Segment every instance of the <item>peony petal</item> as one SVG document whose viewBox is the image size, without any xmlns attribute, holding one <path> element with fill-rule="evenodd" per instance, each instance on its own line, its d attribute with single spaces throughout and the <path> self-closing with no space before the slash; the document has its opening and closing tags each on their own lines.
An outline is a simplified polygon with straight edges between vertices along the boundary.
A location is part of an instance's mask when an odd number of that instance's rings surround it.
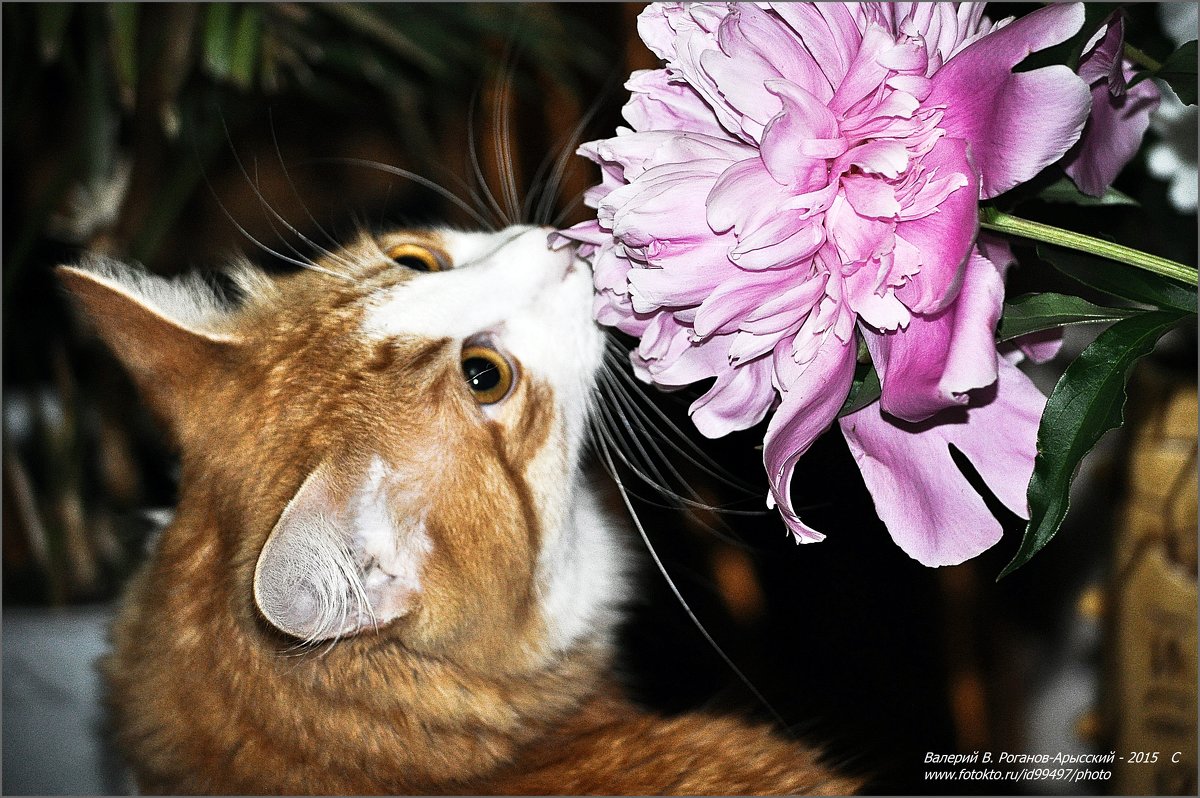
<svg viewBox="0 0 1200 798">
<path fill-rule="evenodd" d="M 763 132 L 761 147 L 762 159 L 768 171 L 777 182 L 798 192 L 805 192 L 824 185 L 828 182 L 826 159 L 835 158 L 846 150 L 846 142 L 840 137 L 836 120 L 823 103 L 810 93 L 785 81 L 767 81 L 766 89 L 781 100 L 782 110 L 767 125 Z"/>
<path fill-rule="evenodd" d="M 1042 7 L 976 41 L 956 54 L 931 77 L 933 86 L 926 104 L 946 106 L 942 126 L 949 137 L 965 139 L 972 144 L 971 154 L 982 175 L 981 199 L 991 198 L 1027 180 L 1058 159 L 1076 142 L 1083 128 L 1091 103 L 1087 85 L 1067 67 L 1058 65 L 1015 74 L 1011 69 L 1032 52 L 1060 43 L 1079 30 L 1083 22 L 1082 3 Z"/>
<path fill-rule="evenodd" d="M 1063 328 L 1055 328 L 1030 334 L 1014 339 L 1011 343 L 1015 345 L 1024 356 L 1034 363 L 1046 363 L 1053 359 L 1061 349 L 1063 342 Z"/>
<path fill-rule="evenodd" d="M 825 75 L 831 87 L 839 85 L 843 80 L 860 45 L 862 37 L 861 31 L 848 8 L 842 3 L 786 3 L 772 3 L 772 9 L 783 18 L 799 37 Z M 832 95 L 832 87 L 828 95 L 822 95 L 826 100 Z"/>
<path fill-rule="evenodd" d="M 907 421 L 922 421 L 940 410 L 968 402 L 967 392 L 990 384 L 995 380 L 997 364 L 994 331 L 1002 309 L 1003 285 L 999 272 L 992 263 L 976 253 L 969 259 L 962 288 L 955 303 L 934 316 L 914 315 L 907 330 L 880 335 L 866 330 L 865 339 L 882 383 L 881 404 L 884 411 Z"/>
<path fill-rule="evenodd" d="M 796 515 L 791 496 L 791 479 L 797 461 L 833 421 L 848 393 L 853 377 L 855 362 L 853 346 L 837 346 L 834 340 L 828 338 L 826 343 L 806 368 L 800 369 L 785 359 L 776 358 L 777 377 L 784 388 L 781 401 L 768 426 L 764 441 L 764 459 L 771 491 L 767 506 L 777 506 L 787 526 L 799 542 L 813 542 L 821 540 L 823 536 L 803 523 Z M 787 373 L 780 377 L 778 373 L 782 364 Z"/>
<path fill-rule="evenodd" d="M 763 357 L 754 361 L 746 362 L 734 367 L 725 362 L 725 368 L 718 372 L 715 384 L 689 407 L 689 413 L 698 430 L 708 438 L 718 438 L 735 431 L 749 428 L 760 422 L 774 402 L 776 394 L 771 379 L 771 358 Z"/>
<path fill-rule="evenodd" d="M 1036 453 L 1036 434 L 1045 399 L 1026 376 L 1008 363 L 1002 363 L 995 389 L 965 408 L 949 410 L 921 424 L 904 423 L 883 415 L 876 404 L 840 419 L 841 428 L 874 502 L 877 511 L 897 545 L 920 563 L 933 567 L 958 564 L 992 547 L 1000 538 L 1003 531 L 979 495 L 970 486 L 950 456 L 950 444 L 963 451 L 993 493 L 1011 510 L 1027 518 L 1026 492 Z"/>
<path fill-rule="evenodd" d="M 1064 158 L 1065 170 L 1082 192 L 1100 197 L 1111 185 L 1125 165 L 1136 155 L 1150 122 L 1150 115 L 1158 107 L 1161 97 L 1159 90 L 1152 80 L 1143 80 L 1132 88 L 1115 97 L 1106 82 L 1101 81 L 1092 87 L 1092 109 L 1091 116 L 1078 143 Z M 1126 68 L 1127 77 L 1131 77 L 1134 70 Z"/>
<path fill-rule="evenodd" d="M 686 84 L 669 78 L 667 70 L 642 70 L 633 73 L 624 86 L 631 92 L 630 98 L 622 110 L 622 115 L 635 131 L 643 132 L 653 130 L 676 131 L 689 131 L 713 135 L 722 133 L 717 117 L 696 91 Z"/>
<path fill-rule="evenodd" d="M 967 183 L 943 199 L 933 213 L 921 218 L 902 222 L 896 226 L 896 235 L 904 239 L 921 253 L 921 272 L 896 294 L 915 313 L 936 313 L 954 300 L 962 273 L 978 229 L 977 201 L 978 183 L 965 148 L 965 142 L 955 139 L 941 139 L 924 159 L 924 167 L 937 169 L 939 175 L 961 174 Z"/>
<path fill-rule="evenodd" d="M 818 220 L 805 219 L 805 213 L 790 211 L 780 211 L 756 229 L 743 236 L 739 236 L 739 241 L 729 252 L 729 258 L 742 268 L 752 270 L 785 268 L 803 262 L 811 257 L 825 243 L 825 230 Z"/>
</svg>

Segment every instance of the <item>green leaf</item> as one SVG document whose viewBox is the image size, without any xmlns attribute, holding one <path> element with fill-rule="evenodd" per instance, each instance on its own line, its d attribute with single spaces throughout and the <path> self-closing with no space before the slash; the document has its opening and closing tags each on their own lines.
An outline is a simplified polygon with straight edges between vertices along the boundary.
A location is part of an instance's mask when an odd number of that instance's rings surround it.
<svg viewBox="0 0 1200 798">
<path fill-rule="evenodd" d="M 872 363 L 858 365 L 848 397 L 838 414 L 839 418 L 851 414 L 865 407 L 878 399 L 881 394 L 880 378 Z"/>
<path fill-rule="evenodd" d="M 246 5 L 241 8 L 233 35 L 230 57 L 230 79 L 239 88 L 246 91 L 252 88 L 262 40 L 262 8 L 256 5 Z"/>
<path fill-rule="evenodd" d="M 1002 578 L 1023 565 L 1055 536 L 1068 510 L 1070 488 L 1080 462 L 1105 432 L 1122 424 L 1126 381 L 1134 363 L 1152 350 L 1159 338 L 1190 314 L 1172 310 L 1147 312 L 1118 322 L 1100 334 L 1066 370 L 1048 399 L 1038 431 L 1036 456 L 1028 493 L 1030 519 L 1017 554 L 997 578 Z"/>
<path fill-rule="evenodd" d="M 1154 76 L 1168 83 L 1182 102 L 1188 105 L 1197 105 L 1197 41 L 1193 40 L 1182 45 L 1166 59 Z"/>
<path fill-rule="evenodd" d="M 1078 297 L 1054 293 L 1024 295 L 1005 303 L 997 334 L 997 342 L 1007 341 L 1032 333 L 1075 324 L 1116 321 L 1145 311 L 1099 306 Z"/>
<path fill-rule="evenodd" d="M 1084 48 L 1092 36 L 1114 11 L 1121 7 L 1121 3 L 1095 3 L 1089 2 L 1084 4 L 1085 19 L 1083 25 L 1076 34 L 1060 44 L 1033 53 L 1015 67 L 1013 72 L 1025 72 L 1051 65 L 1065 64 L 1075 72 Z"/>
<path fill-rule="evenodd" d="M 1100 197 L 1094 197 L 1080 191 L 1070 179 L 1064 177 L 1047 187 L 1037 194 L 1037 198 L 1047 202 L 1054 203 L 1070 204 L 1080 206 L 1129 206 L 1140 207 L 1139 203 L 1131 197 L 1111 187 Z"/>
<path fill-rule="evenodd" d="M 230 3 L 215 3 L 207 6 L 203 32 L 204 65 L 209 73 L 218 80 L 225 80 L 229 78 L 232 61 L 233 33 L 233 9 Z"/>
<path fill-rule="evenodd" d="M 1141 270 L 1119 266 L 1105 260 L 1050 245 L 1038 244 L 1037 255 L 1074 280 L 1106 293 L 1129 300 L 1161 308 L 1170 308 L 1188 312 L 1197 312 L 1197 293 L 1195 288 L 1189 288 L 1173 280 Z"/>
<path fill-rule="evenodd" d="M 137 37 L 139 7 L 138 3 L 114 3 L 109 6 L 112 28 L 111 50 L 121 103 L 128 109 L 132 109 L 136 98 L 135 94 L 138 76 L 137 69 L 138 64 Z"/>
</svg>

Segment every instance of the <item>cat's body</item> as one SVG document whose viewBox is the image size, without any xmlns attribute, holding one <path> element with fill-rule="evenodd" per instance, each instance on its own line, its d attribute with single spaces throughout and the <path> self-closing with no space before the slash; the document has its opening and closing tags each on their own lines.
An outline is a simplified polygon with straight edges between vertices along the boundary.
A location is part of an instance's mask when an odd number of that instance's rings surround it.
<svg viewBox="0 0 1200 798">
<path fill-rule="evenodd" d="M 811 752 L 760 727 L 707 715 L 658 718 L 622 699 L 610 676 L 613 632 L 627 587 L 621 546 L 578 467 L 603 339 L 590 318 L 591 274 L 568 250 L 548 250 L 545 229 L 514 228 L 494 234 L 414 232 L 364 239 L 320 261 L 320 268 L 273 280 L 246 268 L 234 275 L 244 299 L 228 307 L 198 283 L 174 285 L 101 260 L 60 272 L 173 433 L 182 454 L 180 501 L 174 520 L 128 591 L 104 668 L 118 736 L 144 791 L 199 793 L 845 793 L 858 785 L 817 765 Z"/>
</svg>

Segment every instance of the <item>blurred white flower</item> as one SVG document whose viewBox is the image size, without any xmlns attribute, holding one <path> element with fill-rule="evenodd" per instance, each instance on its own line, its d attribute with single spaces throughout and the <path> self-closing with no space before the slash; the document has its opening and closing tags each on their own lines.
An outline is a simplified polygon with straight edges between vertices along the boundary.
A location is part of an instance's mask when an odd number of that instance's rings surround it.
<svg viewBox="0 0 1200 798">
<path fill-rule="evenodd" d="M 1192 213 L 1197 209 L 1197 136 L 1198 112 L 1197 106 L 1184 105 L 1165 83 L 1158 81 L 1162 94 L 1160 105 L 1151 118 L 1151 127 L 1159 139 L 1147 148 L 1147 167 L 1152 175 L 1169 183 L 1168 194 L 1169 201 L 1179 212 Z M 1159 6 L 1159 20 L 1164 30 L 1176 46 L 1196 38 L 1197 18 L 1197 3 L 1164 3 Z"/>
</svg>

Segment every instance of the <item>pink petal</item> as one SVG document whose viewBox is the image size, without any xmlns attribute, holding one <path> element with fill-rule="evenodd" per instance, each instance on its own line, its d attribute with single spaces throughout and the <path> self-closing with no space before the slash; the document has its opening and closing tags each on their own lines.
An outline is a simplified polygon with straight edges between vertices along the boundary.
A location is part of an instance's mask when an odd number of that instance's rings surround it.
<svg viewBox="0 0 1200 798">
<path fill-rule="evenodd" d="M 774 401 L 776 394 L 771 379 L 771 359 L 764 357 L 734 367 L 725 362 L 713 386 L 690 406 L 689 413 L 697 429 L 708 438 L 718 438 L 737 430 L 747 429 L 762 420 Z"/>
<path fill-rule="evenodd" d="M 790 187 L 799 192 L 808 191 L 828 182 L 826 159 L 836 157 L 846 150 L 846 144 L 838 133 L 837 121 L 822 102 L 806 91 L 785 81 L 767 81 L 767 90 L 780 99 L 783 108 L 767 125 L 763 132 L 761 150 L 763 162 L 773 178 L 782 185 Z"/>
<path fill-rule="evenodd" d="M 1081 3 L 1042 7 L 976 41 L 957 53 L 931 77 L 934 85 L 926 104 L 946 106 L 942 126 L 950 137 L 966 139 L 971 145 L 971 154 L 982 175 L 981 198 L 991 198 L 1027 180 L 1058 159 L 1077 141 L 1091 105 L 1087 85 L 1065 66 L 1057 65 L 1020 73 L 1010 71 L 1030 53 L 1060 43 L 1079 30 L 1084 20 Z"/>
<path fill-rule="evenodd" d="M 719 176 L 705 200 L 707 208 L 707 221 L 713 231 L 724 232 L 733 229 L 740 235 L 746 235 L 771 219 L 778 209 L 789 200 L 791 192 L 772 178 L 759 157 L 752 157 L 733 164 Z"/>
<path fill-rule="evenodd" d="M 1115 97 L 1106 81 L 1097 82 L 1092 88 L 1092 113 L 1078 143 L 1064 159 L 1065 171 L 1084 193 L 1099 197 L 1105 192 L 1128 162 L 1136 155 L 1150 122 L 1150 115 L 1159 106 L 1160 91 L 1151 80 L 1145 80 Z M 1131 77 L 1134 70 L 1126 68 L 1127 77 Z"/>
<path fill-rule="evenodd" d="M 622 110 L 622 114 L 635 131 L 663 130 L 670 131 L 690 131 L 717 135 L 722 132 L 717 119 L 712 110 L 690 86 L 679 81 L 671 81 L 666 70 L 641 70 L 633 73 L 624 86 L 631 92 L 630 98 Z"/>
<path fill-rule="evenodd" d="M 950 457 L 949 446 L 953 445 L 967 456 L 991 491 L 1012 511 L 1027 517 L 1026 492 L 1036 453 L 1036 434 L 1045 399 L 1026 376 L 1014 367 L 1002 362 L 995 390 L 975 401 L 967 408 L 949 410 L 921 424 L 910 424 L 885 417 L 874 404 L 840 420 L 842 431 L 872 496 L 877 511 L 897 545 L 922 564 L 933 567 L 958 564 L 985 551 L 1001 539 L 1002 529 L 978 494 L 972 489 Z"/>
<path fill-rule="evenodd" d="M 996 378 L 997 358 L 993 334 L 1002 309 L 1003 283 L 995 266 L 979 254 L 973 254 L 968 263 L 962 287 L 955 302 L 934 316 L 914 315 L 906 330 L 881 334 L 866 330 L 865 339 L 882 382 L 881 406 L 884 411 L 907 421 L 919 422 L 943 409 L 967 403 L 967 391 L 990 385 Z"/>
<path fill-rule="evenodd" d="M 903 222 L 896 226 L 896 235 L 904 239 L 921 253 L 921 272 L 896 294 L 915 313 L 935 313 L 954 300 L 962 271 L 969 255 L 978 229 L 978 184 L 975 171 L 967 157 L 965 142 L 957 139 L 941 139 L 924 159 L 925 169 L 936 168 L 940 176 L 961 175 L 967 183 L 952 192 L 942 200 L 934 212 L 921 218 Z"/>
<path fill-rule="evenodd" d="M 1011 341 L 1032 363 L 1045 363 L 1053 359 L 1061 349 L 1063 342 L 1063 328 L 1056 328 L 1022 336 Z"/>
<path fill-rule="evenodd" d="M 786 3 L 772 4 L 772 8 L 795 31 L 824 73 L 830 86 L 840 85 L 861 42 L 862 34 L 849 9 L 842 3 Z"/>
<path fill-rule="evenodd" d="M 771 491 L 767 506 L 777 506 L 787 526 L 800 543 L 820 541 L 824 536 L 804 524 L 795 513 L 791 497 L 791 480 L 795 464 L 817 438 L 833 421 L 848 393 L 853 376 L 855 361 L 853 347 L 842 345 L 831 337 L 827 337 L 817 356 L 802 369 L 784 359 L 776 358 L 777 373 L 782 368 L 790 373 L 781 376 L 782 400 L 770 421 L 764 440 L 764 459 Z"/>
</svg>

